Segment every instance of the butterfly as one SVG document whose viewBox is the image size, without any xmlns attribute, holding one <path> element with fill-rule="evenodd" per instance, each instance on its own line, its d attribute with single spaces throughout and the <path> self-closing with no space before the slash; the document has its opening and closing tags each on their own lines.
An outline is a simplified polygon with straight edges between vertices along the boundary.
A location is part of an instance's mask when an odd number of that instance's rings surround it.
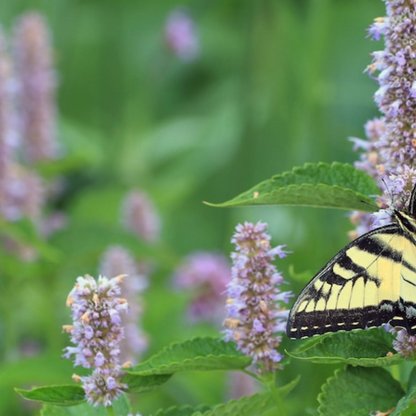
<svg viewBox="0 0 416 416">
<path fill-rule="evenodd" d="M 367 232 L 350 243 L 331 259 L 316 275 L 301 292 L 290 312 L 287 325 L 287 335 L 291 338 L 303 338 L 325 333 L 373 327 L 388 323 L 393 326 L 403 327 L 412 335 L 416 335 L 416 184 L 412 191 L 407 210 L 393 210 L 391 215 L 393 223 Z"/>
</svg>

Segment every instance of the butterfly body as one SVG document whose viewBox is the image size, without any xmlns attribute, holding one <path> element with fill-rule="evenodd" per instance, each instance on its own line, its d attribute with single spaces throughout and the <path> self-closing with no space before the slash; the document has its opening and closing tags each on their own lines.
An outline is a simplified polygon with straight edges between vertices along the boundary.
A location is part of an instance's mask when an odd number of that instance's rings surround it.
<svg viewBox="0 0 416 416">
<path fill-rule="evenodd" d="M 304 338 L 319 334 L 344 330 L 362 329 L 389 323 L 393 326 L 405 327 L 411 335 L 416 334 L 416 185 L 412 193 L 407 211 L 394 210 L 392 214 L 393 223 L 373 230 L 359 237 L 344 248 L 324 266 L 302 291 L 291 310 L 288 320 L 287 333 L 290 338 Z"/>
</svg>

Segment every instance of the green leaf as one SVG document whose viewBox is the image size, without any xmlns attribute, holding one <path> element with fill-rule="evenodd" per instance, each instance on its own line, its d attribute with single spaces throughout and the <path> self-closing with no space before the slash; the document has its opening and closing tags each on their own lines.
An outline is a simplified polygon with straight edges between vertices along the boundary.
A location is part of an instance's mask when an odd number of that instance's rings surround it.
<svg viewBox="0 0 416 416">
<path fill-rule="evenodd" d="M 392 377 L 390 373 L 381 368 L 369 368 L 348 366 L 344 369 L 336 370 L 334 376 L 329 378 L 322 387 L 322 391 L 318 397 L 320 405 L 318 409 L 320 416 L 368 416 L 370 412 L 381 411 L 387 411 L 395 406 L 397 401 L 405 394 L 399 383 Z"/>
<path fill-rule="evenodd" d="M 242 397 L 236 400 L 232 400 L 224 404 L 220 404 L 212 407 L 205 406 L 201 406 L 197 408 L 193 408 L 188 406 L 177 408 L 173 407 L 165 410 L 159 410 L 154 416 L 237 416 L 253 416 L 260 415 L 276 406 L 274 399 L 270 392 L 265 392 L 263 393 L 258 393 L 248 397 Z"/>
<path fill-rule="evenodd" d="M 139 393 L 146 392 L 158 387 L 163 384 L 171 378 L 171 374 L 152 375 L 142 376 L 144 375 L 130 374 L 123 375 L 122 382 L 127 384 L 128 388 L 125 390 L 129 393 Z"/>
<path fill-rule="evenodd" d="M 85 403 L 75 406 L 71 406 L 65 407 L 49 405 L 44 405 L 41 411 L 40 415 L 43 416 L 108 416 L 108 412 L 106 408 L 102 405 L 98 407 L 95 407 L 87 403 Z M 131 413 L 131 407 L 128 399 L 126 395 L 121 395 L 117 400 L 113 402 L 114 411 L 116 415 L 125 416 L 129 413 Z"/>
<path fill-rule="evenodd" d="M 84 402 L 86 400 L 84 391 L 81 386 L 69 385 L 60 385 L 56 386 L 47 386 L 30 389 L 32 390 L 15 389 L 16 392 L 26 399 L 39 402 L 48 403 L 61 406 L 70 406 Z"/>
<path fill-rule="evenodd" d="M 211 406 L 202 405 L 197 407 L 193 407 L 188 405 L 184 406 L 179 407 L 173 406 L 167 409 L 159 409 L 155 414 L 155 416 L 191 416 L 195 414 L 206 412 L 211 410 Z"/>
<path fill-rule="evenodd" d="M 291 171 L 282 173 L 260 183 L 247 191 L 224 203 L 207 205 L 219 207 L 228 207 L 252 205 L 289 205 L 336 208 L 373 212 L 379 209 L 373 198 L 368 195 L 377 195 L 381 193 L 374 181 L 368 174 L 349 165 L 335 162 L 331 164 L 322 163 L 314 164 L 309 163 L 301 167 L 296 167 Z"/>
<path fill-rule="evenodd" d="M 408 407 L 416 396 L 416 368 L 414 367 L 409 377 L 406 394 L 399 400 L 394 411 L 392 412 L 390 416 L 400 416 Z"/>
<path fill-rule="evenodd" d="M 366 330 L 360 330 L 348 332 L 339 332 L 311 338 L 294 351 L 288 353 L 291 357 L 308 361 L 325 364 L 344 363 L 366 367 L 378 367 L 395 364 L 403 360 L 403 357 L 399 354 L 393 354 L 393 349 L 392 344 L 393 338 L 392 334 L 380 328 L 373 328 Z"/>
<path fill-rule="evenodd" d="M 175 343 L 164 349 L 146 361 L 134 367 L 124 370 L 130 374 L 144 375 L 159 374 L 170 374 L 182 371 L 200 371 L 223 370 L 231 370 L 242 369 L 251 364 L 251 357 L 245 356 L 236 349 L 235 343 L 207 337 L 191 339 L 182 343 Z"/>
<path fill-rule="evenodd" d="M 300 380 L 300 376 L 299 374 L 296 378 L 287 384 L 283 386 L 278 388 L 279 393 L 281 398 L 283 398 L 291 392 L 296 386 Z"/>
<path fill-rule="evenodd" d="M 36 164 L 36 170 L 42 177 L 47 178 L 52 178 L 57 176 L 71 173 L 75 171 L 80 170 L 86 166 L 88 162 L 88 160 L 80 155 L 67 155 L 66 157 L 59 159 L 43 161 Z"/>
</svg>

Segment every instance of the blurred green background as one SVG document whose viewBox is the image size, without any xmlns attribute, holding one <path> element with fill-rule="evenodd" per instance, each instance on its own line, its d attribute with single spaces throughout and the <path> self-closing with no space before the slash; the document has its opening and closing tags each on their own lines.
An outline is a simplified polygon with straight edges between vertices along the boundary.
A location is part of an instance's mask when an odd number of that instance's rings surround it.
<svg viewBox="0 0 416 416">
<path fill-rule="evenodd" d="M 352 228 L 345 212 L 285 207 L 221 209 L 204 206 L 202 201 L 223 202 L 272 175 L 309 162 L 354 162 L 360 156 L 352 151 L 348 136 L 364 137 L 363 124 L 378 114 L 372 99 L 377 86 L 363 71 L 371 60 L 369 53 L 383 46 L 366 38 L 366 29 L 374 18 L 385 14 L 382 0 L 350 1 L 328 0 L 199 0 L 184 2 L 161 0 L 8 0 L 0 2 L 0 21 L 7 33 L 18 15 L 33 8 L 45 14 L 54 38 L 54 48 L 59 81 L 59 138 L 69 156 L 78 157 L 82 164 L 66 175 L 67 191 L 57 204 L 70 218 L 69 226 L 49 242 L 62 254 L 59 262 L 0 267 L 1 276 L 0 357 L 0 415 L 35 415 L 37 408 L 22 402 L 11 388 L 56 383 L 70 383 L 71 363 L 60 358 L 62 348 L 68 344 L 68 336 L 61 333 L 61 325 L 70 322 L 70 314 L 63 304 L 78 275 L 96 274 L 101 251 L 110 243 L 119 243 L 117 233 L 119 204 L 126 192 L 133 188 L 145 189 L 152 197 L 162 218 L 162 242 L 156 248 L 142 245 L 128 247 L 140 258 L 150 258 L 157 266 L 145 296 L 144 328 L 151 338 L 147 356 L 171 342 L 199 335 L 215 335 L 221 329 L 206 325 L 189 326 L 185 321 L 186 296 L 170 294 L 169 277 L 182 256 L 196 250 L 222 250 L 227 256 L 232 249 L 229 240 L 238 221 L 268 221 L 274 245 L 284 244 L 294 253 L 276 265 L 291 282 L 291 289 L 297 294 L 308 278 L 347 242 L 347 231 Z M 159 391 L 137 398 L 137 408 L 144 416 L 160 407 L 179 404 L 216 403 L 223 400 L 227 381 L 220 373 L 176 376 Z M 301 373 L 301 382 L 286 400 L 289 415 L 316 414 L 318 388 L 333 368 L 291 362 L 281 374 L 282 385 Z M 193 17 L 200 44 L 199 57 L 186 63 L 168 49 L 163 35 L 167 17 L 174 9 L 185 6 Z M 41 346 L 39 354 L 26 359 L 16 352 L 17 344 L 31 341 Z M 298 343 L 284 340 L 282 348 L 294 348 Z M 307 277 L 290 278 L 289 266 L 297 273 Z"/>
</svg>

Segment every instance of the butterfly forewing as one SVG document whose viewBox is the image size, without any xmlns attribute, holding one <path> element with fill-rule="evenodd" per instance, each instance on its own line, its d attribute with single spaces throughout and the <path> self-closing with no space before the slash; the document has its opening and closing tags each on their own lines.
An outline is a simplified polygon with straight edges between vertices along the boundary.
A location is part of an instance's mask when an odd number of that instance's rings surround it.
<svg viewBox="0 0 416 416">
<path fill-rule="evenodd" d="M 416 222 L 414 216 L 416 207 L 415 186 L 409 205 L 409 214 L 395 211 L 396 223 L 373 230 L 350 243 L 331 260 L 323 268 L 304 289 L 295 303 L 289 315 L 287 330 L 288 336 L 292 338 L 302 338 L 324 333 L 378 326 L 389 322 L 394 326 L 406 327 L 411 334 L 416 334 Z"/>
</svg>

